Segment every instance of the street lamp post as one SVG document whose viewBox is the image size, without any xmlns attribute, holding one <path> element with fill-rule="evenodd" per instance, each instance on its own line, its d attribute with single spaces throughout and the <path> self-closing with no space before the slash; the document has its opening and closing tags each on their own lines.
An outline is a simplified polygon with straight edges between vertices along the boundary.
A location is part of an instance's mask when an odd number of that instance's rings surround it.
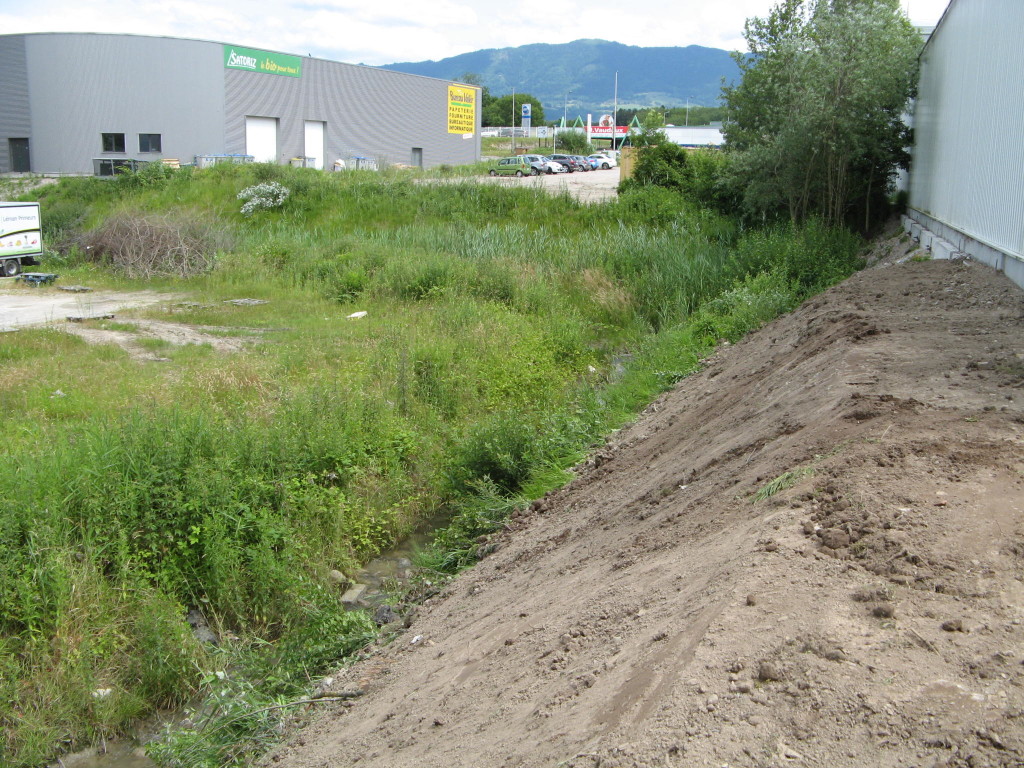
<svg viewBox="0 0 1024 768">
<path fill-rule="evenodd" d="M 613 106 L 613 127 L 611 145 L 613 151 L 616 147 L 617 121 L 617 89 L 618 73 L 615 71 Z"/>
<path fill-rule="evenodd" d="M 513 87 L 512 92 L 512 114 L 511 118 L 512 150 L 514 156 L 517 144 L 516 140 L 515 117 L 516 119 L 515 98 L 515 91 Z"/>
<path fill-rule="evenodd" d="M 563 119 L 562 128 L 565 129 L 567 122 L 567 107 L 568 97 L 573 92 L 570 90 L 566 92 L 563 109 Z M 553 152 L 556 146 L 557 136 L 557 128 L 553 140 Z"/>
</svg>

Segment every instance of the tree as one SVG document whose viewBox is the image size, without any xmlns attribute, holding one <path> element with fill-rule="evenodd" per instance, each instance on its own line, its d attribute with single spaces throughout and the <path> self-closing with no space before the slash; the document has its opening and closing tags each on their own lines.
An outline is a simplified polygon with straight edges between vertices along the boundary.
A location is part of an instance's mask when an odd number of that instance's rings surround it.
<svg viewBox="0 0 1024 768">
<path fill-rule="evenodd" d="M 514 98 L 514 116 L 513 112 L 513 94 L 493 98 L 483 109 L 482 122 L 483 126 L 522 126 L 522 115 L 521 104 L 526 103 L 531 103 L 531 120 L 534 125 L 544 125 L 544 110 L 539 100 L 526 93 L 515 93 Z"/>
<path fill-rule="evenodd" d="M 641 131 L 634 133 L 630 133 L 629 140 L 630 144 L 635 147 L 647 147 L 659 145 L 669 141 L 664 130 L 664 113 L 655 109 L 650 109 L 640 115 Z"/>
<path fill-rule="evenodd" d="M 866 229 L 883 210 L 897 170 L 908 166 L 910 133 L 902 118 L 916 89 L 917 57 L 922 44 L 900 7 L 899 0 L 781 0 L 765 19 L 748 19 L 744 34 L 752 55 L 733 54 L 744 76 L 738 85 L 724 88 L 726 149 L 736 153 L 730 166 L 748 212 L 768 216 L 786 214 L 795 222 L 819 215 L 831 224 L 845 223 Z"/>
</svg>

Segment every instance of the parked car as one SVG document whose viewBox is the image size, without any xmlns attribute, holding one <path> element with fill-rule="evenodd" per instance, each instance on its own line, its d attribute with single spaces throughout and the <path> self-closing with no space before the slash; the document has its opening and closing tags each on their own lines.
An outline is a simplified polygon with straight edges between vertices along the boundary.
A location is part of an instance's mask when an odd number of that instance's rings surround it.
<svg viewBox="0 0 1024 768">
<path fill-rule="evenodd" d="M 522 155 L 530 161 L 531 165 L 541 173 L 551 174 L 556 173 L 565 172 L 565 167 L 547 157 L 539 155 Z"/>
<path fill-rule="evenodd" d="M 617 166 L 617 160 L 612 156 L 601 154 L 593 154 L 588 157 L 588 159 L 595 169 L 604 169 L 606 170 Z"/>
<path fill-rule="evenodd" d="M 573 156 L 562 154 L 552 154 L 551 159 L 565 166 L 570 173 L 580 170 L 584 170 L 584 164 Z"/>
<path fill-rule="evenodd" d="M 568 168 L 564 165 L 556 161 L 549 157 L 544 157 L 544 159 L 548 168 L 548 173 L 568 173 Z"/>
<path fill-rule="evenodd" d="M 535 168 L 541 173 L 561 173 L 558 169 L 558 164 L 552 160 L 541 155 L 523 155 L 529 162 L 529 164 Z"/>
<path fill-rule="evenodd" d="M 499 159 L 495 167 L 491 168 L 488 173 L 492 176 L 505 175 L 513 175 L 518 177 L 522 177 L 528 175 L 538 175 L 541 171 L 533 166 L 529 160 L 524 156 L 515 156 L 513 157 L 503 158 Z"/>
</svg>

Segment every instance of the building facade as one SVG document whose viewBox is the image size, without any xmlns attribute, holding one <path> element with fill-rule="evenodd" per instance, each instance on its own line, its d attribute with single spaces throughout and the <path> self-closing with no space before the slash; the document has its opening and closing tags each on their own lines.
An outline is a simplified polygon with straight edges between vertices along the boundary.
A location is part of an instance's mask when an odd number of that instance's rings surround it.
<svg viewBox="0 0 1024 768">
<path fill-rule="evenodd" d="M 319 168 L 356 165 L 399 164 L 425 167 L 475 162 L 480 156 L 480 90 L 472 86 L 375 68 L 199 40 L 112 34 L 43 33 L 0 36 L 0 82 L 6 107 L 0 114 L 0 172 L 105 174 L 132 161 L 176 160 L 183 163 L 235 156 L 268 162 L 301 164 Z"/>
<path fill-rule="evenodd" d="M 952 0 L 922 51 L 920 89 L 914 112 L 915 143 L 909 182 L 908 226 L 929 245 L 936 257 L 963 253 L 1005 272 L 1019 285 L 1024 286 L 1024 65 L 1019 53 L 1021 31 L 1024 27 L 1024 4 L 1018 0 Z"/>
</svg>

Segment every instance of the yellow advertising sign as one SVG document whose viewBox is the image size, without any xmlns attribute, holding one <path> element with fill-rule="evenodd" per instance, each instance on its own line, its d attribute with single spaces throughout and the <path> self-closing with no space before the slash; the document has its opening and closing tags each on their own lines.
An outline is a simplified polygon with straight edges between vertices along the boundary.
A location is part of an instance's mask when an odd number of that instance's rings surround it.
<svg viewBox="0 0 1024 768">
<path fill-rule="evenodd" d="M 477 89 L 469 86 L 460 86 L 448 85 L 448 134 L 474 134 L 476 127 L 476 111 Z"/>
</svg>

